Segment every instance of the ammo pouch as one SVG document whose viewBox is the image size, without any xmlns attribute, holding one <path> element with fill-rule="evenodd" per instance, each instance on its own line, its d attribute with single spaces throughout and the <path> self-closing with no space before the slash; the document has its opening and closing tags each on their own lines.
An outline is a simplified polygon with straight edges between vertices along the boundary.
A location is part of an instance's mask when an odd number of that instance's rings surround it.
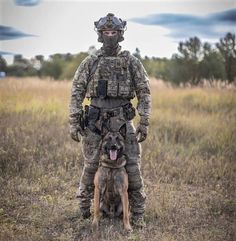
<svg viewBox="0 0 236 241">
<path fill-rule="evenodd" d="M 124 116 L 126 120 L 132 120 L 135 116 L 136 115 L 135 108 L 133 107 L 131 103 L 129 103 L 123 106 L 123 110 Z"/>
</svg>

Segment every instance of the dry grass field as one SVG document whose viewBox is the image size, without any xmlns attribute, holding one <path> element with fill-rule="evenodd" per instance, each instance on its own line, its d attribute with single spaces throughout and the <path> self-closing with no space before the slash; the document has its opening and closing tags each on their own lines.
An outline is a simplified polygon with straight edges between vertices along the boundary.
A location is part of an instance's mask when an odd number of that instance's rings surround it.
<svg viewBox="0 0 236 241">
<path fill-rule="evenodd" d="M 142 144 L 143 150 L 142 169 L 147 196 L 147 204 L 145 218 L 148 226 L 142 230 L 135 229 L 133 233 L 127 234 L 122 230 L 122 222 L 118 220 L 111 221 L 104 219 L 101 223 L 101 231 L 97 233 L 91 233 L 91 220 L 81 220 L 78 214 L 78 202 L 75 197 L 82 168 L 83 161 L 79 145 L 70 139 L 67 119 L 68 113 L 68 105 L 71 82 L 51 82 L 46 80 L 9 78 L 0 80 L 0 241 L 18 240 L 41 241 L 57 240 L 66 241 L 112 240 L 155 241 L 231 241 L 236 240 L 236 177 L 236 91 L 232 89 L 196 88 L 181 89 L 161 88 L 156 85 L 152 85 L 152 111 L 150 131 L 147 141 Z"/>
</svg>

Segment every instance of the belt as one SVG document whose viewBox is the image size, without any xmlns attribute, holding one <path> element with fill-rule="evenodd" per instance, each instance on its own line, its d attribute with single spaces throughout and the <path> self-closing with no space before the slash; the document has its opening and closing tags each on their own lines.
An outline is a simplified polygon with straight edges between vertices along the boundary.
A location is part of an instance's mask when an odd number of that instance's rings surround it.
<svg viewBox="0 0 236 241">
<path fill-rule="evenodd" d="M 115 107 L 117 108 L 108 109 L 100 108 L 100 115 L 106 118 L 115 117 L 119 115 L 123 115 L 123 107 Z"/>
</svg>

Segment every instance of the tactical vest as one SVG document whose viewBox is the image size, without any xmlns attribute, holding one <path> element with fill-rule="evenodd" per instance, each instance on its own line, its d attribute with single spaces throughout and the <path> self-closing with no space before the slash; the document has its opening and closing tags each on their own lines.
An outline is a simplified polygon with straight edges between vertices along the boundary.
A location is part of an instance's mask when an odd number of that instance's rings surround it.
<svg viewBox="0 0 236 241">
<path fill-rule="evenodd" d="M 99 57 L 99 61 L 95 72 L 88 83 L 88 87 L 87 96 L 92 97 L 106 98 L 107 97 L 118 97 L 131 99 L 135 97 L 134 87 L 131 75 L 129 68 L 130 61 L 129 60 L 129 52 L 123 51 L 120 55 L 116 56 L 103 56 Z"/>
</svg>

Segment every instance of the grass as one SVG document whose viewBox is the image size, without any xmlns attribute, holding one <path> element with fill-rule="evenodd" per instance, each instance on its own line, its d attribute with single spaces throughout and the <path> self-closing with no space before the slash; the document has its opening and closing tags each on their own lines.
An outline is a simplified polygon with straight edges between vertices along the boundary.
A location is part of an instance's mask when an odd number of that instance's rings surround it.
<svg viewBox="0 0 236 241">
<path fill-rule="evenodd" d="M 147 140 L 142 145 L 143 150 L 142 169 L 147 196 L 147 206 L 145 216 L 147 228 L 143 230 L 136 230 L 128 235 L 123 232 L 121 220 L 102 220 L 100 234 L 91 232 L 91 220 L 84 221 L 79 218 L 78 209 L 78 202 L 75 197 L 82 168 L 83 160 L 80 149 L 80 145 L 70 139 L 68 131 L 68 105 L 71 83 L 65 82 L 52 82 L 47 80 L 29 79 L 13 79 L 1 79 L 0 86 L 0 185 L 0 240 L 76 240 L 120 240 L 147 241 L 151 240 L 174 241 L 186 241 L 190 240 L 203 241 L 232 241 L 236 239 L 235 231 L 236 219 L 235 175 L 236 171 L 236 94 L 234 89 L 197 88 L 185 89 L 157 88 L 154 84 L 152 88 L 152 101 L 153 105 L 149 135 Z"/>
</svg>

